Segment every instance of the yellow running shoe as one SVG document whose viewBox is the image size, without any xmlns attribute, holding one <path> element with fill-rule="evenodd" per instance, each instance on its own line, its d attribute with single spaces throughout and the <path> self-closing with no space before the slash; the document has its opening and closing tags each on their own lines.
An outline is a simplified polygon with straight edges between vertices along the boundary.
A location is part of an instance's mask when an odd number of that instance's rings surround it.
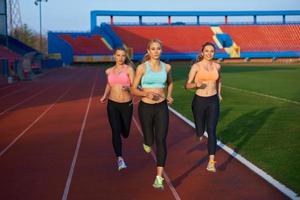
<svg viewBox="0 0 300 200">
<path fill-rule="evenodd" d="M 156 176 L 155 180 L 153 184 L 153 186 L 154 188 L 163 190 L 164 189 L 164 185 L 163 184 L 164 178 L 163 178 L 160 176 Z"/>
<path fill-rule="evenodd" d="M 143 144 L 143 148 L 146 153 L 150 153 L 151 151 L 151 147 L 147 145 Z"/>
<path fill-rule="evenodd" d="M 216 161 L 212 160 L 211 159 L 208 163 L 207 168 L 206 167 L 207 171 L 212 172 L 216 172 L 216 168 L 215 165 Z"/>
</svg>

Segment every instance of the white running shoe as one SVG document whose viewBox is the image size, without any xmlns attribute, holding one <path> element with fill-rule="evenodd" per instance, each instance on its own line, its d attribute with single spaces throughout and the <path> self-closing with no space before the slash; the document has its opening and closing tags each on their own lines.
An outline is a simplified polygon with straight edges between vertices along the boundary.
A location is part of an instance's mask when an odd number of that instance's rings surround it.
<svg viewBox="0 0 300 200">
<path fill-rule="evenodd" d="M 118 159 L 118 169 L 119 171 L 123 169 L 127 168 L 127 166 L 124 161 L 123 159 Z"/>
</svg>

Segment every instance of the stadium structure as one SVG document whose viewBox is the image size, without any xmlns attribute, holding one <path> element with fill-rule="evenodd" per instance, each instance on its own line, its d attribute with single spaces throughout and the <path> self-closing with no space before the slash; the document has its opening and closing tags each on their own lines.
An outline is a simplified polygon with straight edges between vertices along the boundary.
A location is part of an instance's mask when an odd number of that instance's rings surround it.
<svg viewBox="0 0 300 200">
<path fill-rule="evenodd" d="M 62 66 L 62 60 L 58 59 L 47 59 L 43 53 L 27 45 L 10 35 L 11 31 L 21 25 L 20 21 L 19 5 L 19 1 L 8 0 L 0 0 L 0 86 L 2 82 L 6 82 L 6 78 L 14 76 L 18 79 L 23 80 L 32 79 L 33 73 L 40 73 L 43 68 L 58 67 Z M 7 12 L 11 10 L 11 13 Z M 31 74 L 29 78 L 28 74 Z"/>
<path fill-rule="evenodd" d="M 296 59 L 300 57 L 300 22 L 290 20 L 290 16 L 300 16 L 300 11 L 297 10 L 293 11 L 232 11 L 228 12 L 222 11 L 195 11 L 191 12 L 171 11 L 91 11 L 90 16 L 90 32 L 56 32 L 52 31 L 48 32 L 48 49 L 49 53 L 61 58 L 64 63 L 68 64 L 80 62 L 103 62 L 112 61 L 112 53 L 114 48 L 121 46 L 127 48 L 129 53 L 133 60 L 141 60 L 145 52 L 147 41 L 152 38 L 159 38 L 163 43 L 164 47 L 164 51 L 162 59 L 169 60 L 187 60 L 194 59 L 202 44 L 208 41 L 214 43 L 217 48 L 216 54 L 216 58 L 221 60 L 232 59 L 239 60 L 237 59 L 250 60 L 256 58 L 264 58 L 274 60 L 281 58 L 285 58 Z M 259 18 L 268 16 L 278 17 L 276 22 L 261 22 Z M 150 17 L 162 19 L 166 20 L 162 22 L 145 22 L 145 19 Z M 118 17 L 127 17 L 131 19 L 126 23 L 117 23 L 115 22 Z M 217 17 L 223 21 L 215 22 L 203 21 L 208 17 Z M 195 21 L 189 22 L 175 21 L 180 17 L 186 17 Z M 247 20 L 236 22 L 230 20 L 234 18 L 242 18 L 247 17 Z M 108 18 L 108 22 L 101 22 L 102 18 Z"/>
</svg>

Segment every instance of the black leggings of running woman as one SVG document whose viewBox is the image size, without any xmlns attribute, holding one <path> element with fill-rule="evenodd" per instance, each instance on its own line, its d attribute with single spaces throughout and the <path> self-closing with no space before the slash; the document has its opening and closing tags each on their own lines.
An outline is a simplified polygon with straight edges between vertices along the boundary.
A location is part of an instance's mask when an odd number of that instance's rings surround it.
<svg viewBox="0 0 300 200">
<path fill-rule="evenodd" d="M 219 115 L 219 100 L 217 95 L 212 96 L 208 97 L 203 97 L 196 95 L 195 95 L 193 99 L 192 105 L 192 109 L 195 123 L 196 127 L 196 133 L 198 137 L 202 136 L 206 129 L 208 136 L 208 151 L 209 155 L 215 155 L 216 149 L 217 138 L 216 137 L 216 129 L 218 121 Z"/>
<path fill-rule="evenodd" d="M 118 157 L 122 156 L 122 143 L 121 134 L 123 138 L 128 138 L 129 135 L 133 112 L 133 106 L 131 101 L 129 102 L 122 103 L 111 101 L 113 100 L 108 100 L 107 107 L 107 112 L 109 121 L 112 131 L 112 142 L 114 150 L 116 157 Z"/>
<path fill-rule="evenodd" d="M 141 124 L 144 136 L 144 144 L 148 146 L 152 146 L 155 140 L 156 145 L 156 149 L 157 167 L 164 167 L 165 165 L 167 154 L 167 148 L 166 141 L 168 130 L 169 119 L 169 115 L 168 108 L 166 100 L 156 104 L 150 104 L 140 101 L 138 109 L 139 117 Z"/>
</svg>

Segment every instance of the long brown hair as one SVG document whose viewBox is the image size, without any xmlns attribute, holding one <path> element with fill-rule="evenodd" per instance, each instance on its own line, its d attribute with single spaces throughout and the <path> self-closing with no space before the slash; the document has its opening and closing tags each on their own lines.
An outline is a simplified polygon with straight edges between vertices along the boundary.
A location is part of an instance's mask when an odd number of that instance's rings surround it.
<svg viewBox="0 0 300 200">
<path fill-rule="evenodd" d="M 162 49 L 163 46 L 161 40 L 160 40 L 156 38 L 154 39 L 150 39 L 147 44 L 147 50 L 149 50 L 152 43 L 159 43 Z M 146 53 L 143 58 L 142 63 L 146 62 L 146 61 L 150 60 L 150 57 L 148 53 Z"/>
<path fill-rule="evenodd" d="M 118 50 L 126 52 L 125 53 L 126 57 L 124 63 L 127 65 L 129 65 L 133 67 L 134 69 L 135 65 L 134 64 L 128 56 L 127 50 L 123 47 L 116 47 L 113 52 L 113 54 L 117 54 L 116 53 Z"/>
<path fill-rule="evenodd" d="M 203 44 L 201 50 L 197 56 L 196 59 L 194 63 L 196 63 L 203 60 L 203 52 L 206 46 L 211 46 L 215 49 L 214 50 L 216 49 L 214 44 L 210 42 L 207 42 Z"/>
</svg>

